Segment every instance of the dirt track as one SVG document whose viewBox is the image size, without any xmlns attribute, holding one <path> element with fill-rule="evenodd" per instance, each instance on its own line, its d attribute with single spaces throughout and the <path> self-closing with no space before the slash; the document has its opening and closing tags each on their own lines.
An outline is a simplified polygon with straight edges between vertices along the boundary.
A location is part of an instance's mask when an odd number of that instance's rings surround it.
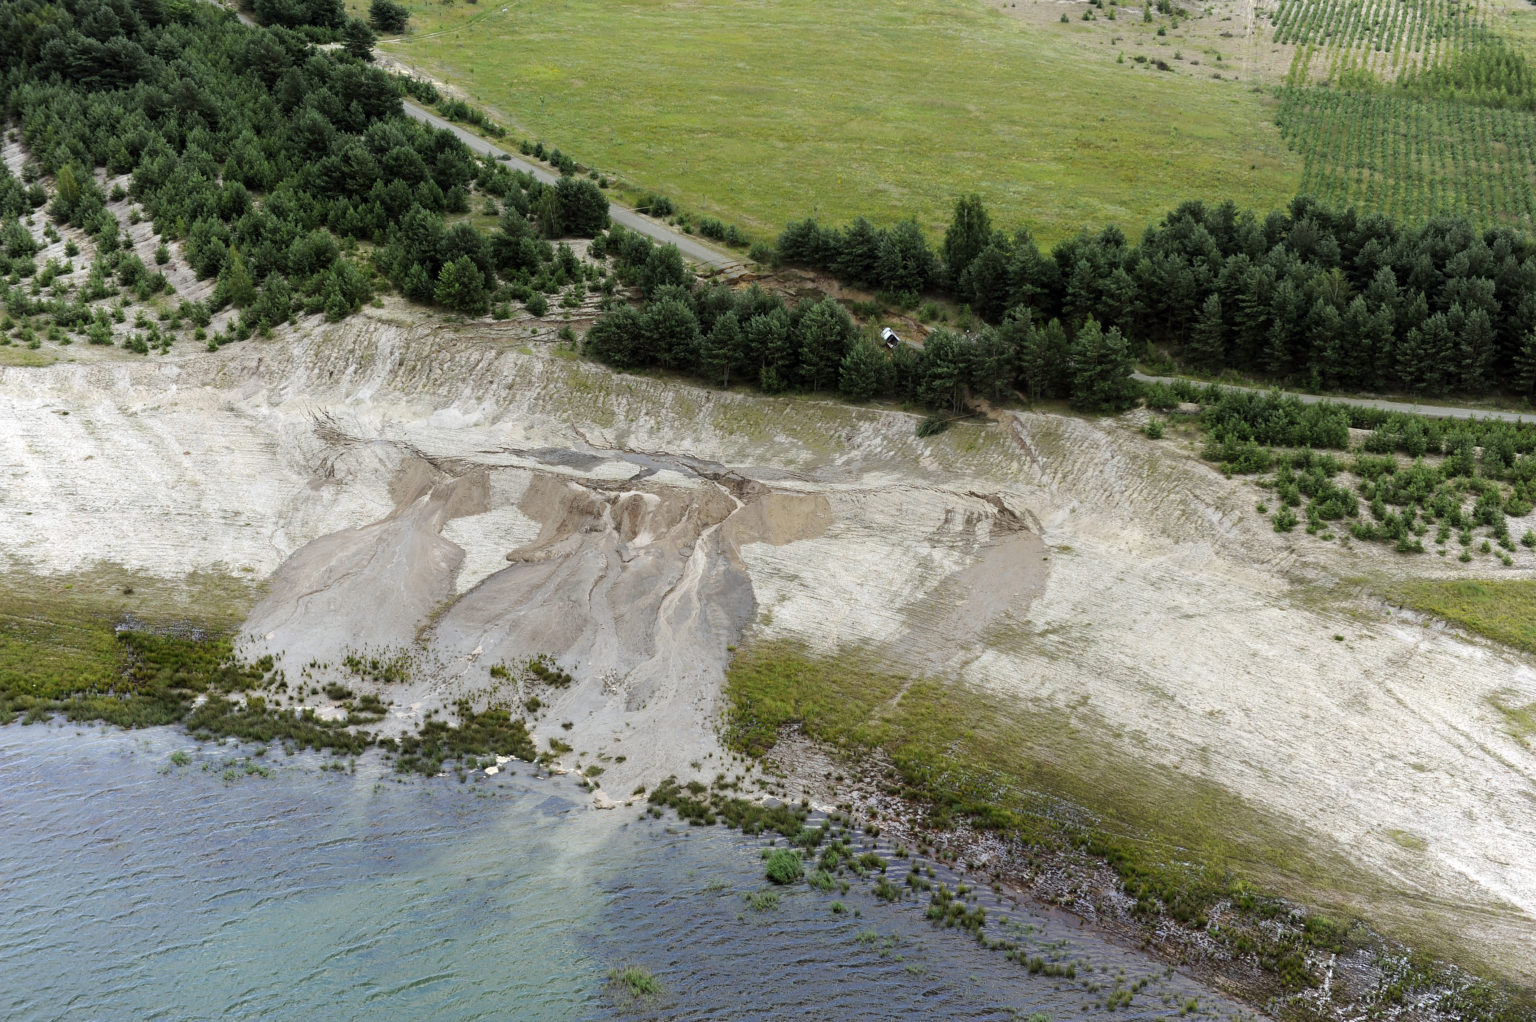
<svg viewBox="0 0 1536 1022">
<path fill-rule="evenodd" d="M 1524 659 L 1388 609 L 1340 579 L 1455 569 L 1373 548 L 1346 550 L 1271 531 L 1248 483 L 1224 479 L 1175 441 L 1150 442 L 1125 421 L 1014 413 L 1009 430 L 965 424 L 921 441 L 904 413 L 720 392 L 610 372 L 548 353 L 512 349 L 492 327 L 427 328 L 394 305 L 333 326 L 309 322 L 293 337 L 196 355 L 0 370 L 1 546 L 16 573 L 57 573 L 106 562 L 173 577 L 204 569 L 272 579 L 270 593 L 247 624 L 246 648 L 280 650 L 289 673 L 341 678 L 347 652 L 409 656 L 413 678 L 390 689 L 402 723 L 455 697 L 518 698 L 489 669 L 547 652 L 576 676 L 571 688 L 545 690 L 535 732 L 609 758 L 600 785 L 616 798 L 666 774 L 724 770 L 714 728 L 727 646 L 750 637 L 787 637 L 824 650 L 857 643 L 912 673 L 967 682 L 1080 727 L 1085 748 L 1130 752 L 1149 769 L 1221 786 L 1317 848 L 1345 855 L 1381 880 L 1378 890 L 1355 892 L 1377 912 L 1447 929 L 1524 976 L 1536 975 L 1535 754 L 1508 731 L 1492 702 L 1536 703 L 1536 674 Z"/>
</svg>

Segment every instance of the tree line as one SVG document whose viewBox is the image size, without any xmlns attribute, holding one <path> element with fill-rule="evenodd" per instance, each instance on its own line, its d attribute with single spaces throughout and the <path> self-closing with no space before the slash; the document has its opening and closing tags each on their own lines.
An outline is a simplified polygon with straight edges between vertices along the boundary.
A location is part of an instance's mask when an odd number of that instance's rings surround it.
<svg viewBox="0 0 1536 1022">
<path fill-rule="evenodd" d="M 683 267 L 674 246 L 653 246 L 649 240 L 615 226 L 604 250 L 619 257 L 623 277 L 639 284 L 645 301 L 639 308 L 621 304 L 594 323 L 584 341 L 583 352 L 619 368 L 658 367 L 697 375 L 721 387 L 743 382 L 772 394 L 789 390 L 833 391 L 853 401 L 887 398 L 920 404 L 940 413 L 961 413 L 971 394 L 1005 400 L 1023 386 L 1036 396 L 1069 398 L 1076 407 L 1097 411 L 1118 411 L 1136 401 L 1131 345 L 1116 327 L 1102 328 L 1090 316 L 1069 336 L 1057 320 L 1040 326 L 1020 315 L 971 335 L 943 328 L 930 334 L 921 348 L 901 342 L 889 350 L 832 298 L 790 304 L 756 284 L 740 292 L 718 282 L 695 287 L 686 271 L 658 275 L 655 264 Z"/>
<path fill-rule="evenodd" d="M 1384 216 L 1332 209 L 1304 196 L 1261 219 L 1231 203 L 1185 202 L 1131 245 L 1117 228 L 1076 235 L 1043 254 L 1026 229 L 1009 234 L 994 227 L 979 197 L 960 199 L 939 251 L 931 249 L 913 223 L 882 230 L 861 218 L 840 229 L 807 220 L 790 224 L 777 240 L 780 260 L 821 269 L 910 305 L 923 287 L 949 294 L 993 325 L 1021 319 L 1038 326 L 1058 321 L 1070 337 L 1089 319 L 1130 339 L 1137 354 L 1160 349 L 1191 369 L 1212 374 L 1229 369 L 1283 383 L 1322 389 L 1403 391 L 1429 395 L 1536 394 L 1536 242 L 1507 226 L 1478 232 L 1463 218 L 1440 218 L 1409 229 Z"/>
</svg>

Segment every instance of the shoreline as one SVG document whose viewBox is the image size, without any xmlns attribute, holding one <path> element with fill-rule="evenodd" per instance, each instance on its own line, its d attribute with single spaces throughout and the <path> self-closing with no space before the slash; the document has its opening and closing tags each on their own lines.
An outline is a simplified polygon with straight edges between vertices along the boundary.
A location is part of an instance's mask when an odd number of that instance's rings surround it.
<svg viewBox="0 0 1536 1022">
<path fill-rule="evenodd" d="M 1062 1007 L 1056 1021 L 1090 1016 L 1089 1010 L 1066 1009 L 1080 997 L 1096 1001 L 1109 994 L 1141 997 L 1140 1005 L 1183 989 L 1177 1004 L 1198 999 L 1200 1019 L 1247 1020 L 1251 1015 L 1216 990 L 1186 974 L 1179 981 L 1154 958 L 1054 911 L 1039 912 L 1034 905 L 984 890 L 966 891 L 966 876 L 930 859 L 925 873 L 935 887 L 960 892 L 956 899 L 989 912 L 987 931 L 1000 939 L 1011 937 L 1049 962 L 1064 963 L 1061 977 L 1047 971 L 1040 985 L 1017 986 L 1026 1003 L 1047 988 Z M 860 835 L 836 814 L 808 813 L 806 825 L 830 835 L 820 848 L 823 853 L 842 833 L 865 866 L 852 872 L 839 871 L 842 891 L 801 883 L 783 888 L 764 880 L 758 854 L 788 843 L 772 833 L 753 836 L 732 828 L 700 828 L 641 801 L 639 817 L 656 817 L 657 830 L 644 839 L 650 846 L 664 835 L 708 834 L 746 852 L 736 864 L 716 859 L 720 875 L 736 874 L 732 883 L 740 892 L 792 896 L 798 900 L 796 915 L 851 921 L 868 919 L 856 925 L 887 933 L 891 917 L 876 915 L 889 910 L 907 921 L 898 930 L 922 932 L 950 960 L 976 955 L 967 933 L 945 934 L 945 926 L 923 919 L 923 898 L 882 899 L 878 885 L 887 875 L 899 882 L 906 868 L 922 876 L 924 865 L 891 849 L 889 840 Z M 322 783 L 335 768 L 320 753 L 293 761 L 279 757 L 274 770 L 241 770 L 241 763 L 262 763 L 248 744 L 195 742 L 182 728 L 164 727 L 147 734 L 101 724 L 82 736 L 76 726 L 57 721 L 38 738 L 4 742 L 7 747 L 38 749 L 40 741 L 69 760 L 86 745 L 110 750 L 106 756 L 125 755 L 143 758 L 142 772 L 153 766 L 157 776 L 150 780 L 184 790 L 177 784 L 189 774 L 201 777 L 200 786 L 233 785 L 264 804 L 275 800 L 245 785 L 285 784 L 292 769 Z M 505 771 L 465 782 L 437 788 L 442 779 L 395 774 L 382 758 L 363 754 L 338 782 L 359 792 L 401 786 L 435 800 L 447 796 L 475 799 L 507 782 Z M 541 791 L 567 799 L 573 812 L 604 822 L 584 827 L 587 836 L 617 835 L 634 820 L 626 815 L 599 812 L 578 784 L 529 764 L 532 770 L 516 770 L 512 785 L 525 794 L 524 805 L 542 805 Z M 804 961 L 804 967 L 831 978 L 845 965 L 846 951 L 832 945 L 823 957 Z M 778 910 L 770 897 L 761 909 L 748 902 L 746 918 L 772 920 Z M 989 970 L 990 982 L 1009 986 L 1013 967 L 1000 961 Z M 964 987 L 962 972 L 935 973 L 925 982 Z M 696 890 L 682 874 L 673 875 L 679 894 Z M 1020 959 L 1019 979 L 1036 974 Z M 190 757 L 177 757 L 192 743 L 199 749 Z M 110 736 L 110 744 L 98 744 L 99 732 Z M 314 785 L 299 781 L 300 789 L 310 792 Z M 713 881 L 704 888 L 705 894 L 716 891 Z M 1068 976 L 1064 966 L 1074 964 L 1076 972 Z M 876 866 L 867 861 L 871 855 L 882 861 Z M 387 848 L 374 851 L 388 859 Z"/>
<path fill-rule="evenodd" d="M 1281 813 L 1298 792 L 1315 800 L 1320 830 L 1359 852 L 1359 865 L 1410 890 L 1458 896 L 1441 929 L 1467 937 L 1470 955 L 1530 929 L 1522 915 L 1482 916 L 1483 897 L 1529 880 L 1509 865 L 1528 844 L 1529 821 L 1511 814 L 1529 771 L 1484 697 L 1525 677 L 1524 659 L 1369 610 L 1338 591 L 1340 576 L 1400 570 L 1391 551 L 1322 549 L 1278 535 L 1254 512 L 1251 483 L 1226 479 L 1180 439 L 1152 442 L 1125 420 L 1013 412 L 1007 427 L 965 422 L 932 439 L 914 436 L 915 417 L 895 409 L 722 391 L 671 378 L 615 373 L 540 344 L 527 349 L 495 323 L 430 324 L 393 300 L 334 327 L 310 321 L 283 337 L 175 359 L 3 371 L 14 385 L 7 411 L 28 444 L 14 468 L 59 482 L 54 490 L 19 491 L 12 550 L 57 583 L 110 555 L 128 564 L 101 589 L 131 611 L 136 572 L 248 571 L 275 603 L 274 626 L 292 620 L 296 652 L 278 660 L 291 686 L 341 684 L 422 708 L 504 699 L 517 717 L 534 694 L 543 708 L 529 730 L 567 767 L 579 764 L 615 802 L 671 774 L 706 778 L 739 762 L 717 740 L 722 678 L 692 651 L 725 661 L 739 637 L 866 649 L 893 676 L 965 683 L 987 697 L 993 751 L 1046 742 L 1081 804 L 1111 808 L 1159 789 L 1145 774 L 1164 771 L 1181 797 L 1219 787 L 1255 809 Z M 348 672 L 347 655 L 388 663 L 425 634 L 447 635 L 404 686 Z M 554 656 L 572 683 L 518 687 L 505 676 L 541 652 Z M 1131 793 L 1103 771 L 1106 760 L 1148 767 Z M 642 606 L 633 594 L 663 575 L 683 593 Z M 867 693 L 877 712 L 902 685 L 881 675 Z M 752 592 L 722 621 L 713 593 L 741 594 Z M 1384 883 L 1376 894 L 1393 922 L 1400 890 Z M 377 594 L 422 583 L 374 615 Z M 31 574 L 16 568 L 18 597 L 38 591 Z M 283 572 L 309 550 L 315 573 Z M 1496 825 L 1469 829 L 1457 822 L 1471 811 Z M 143 525 L 125 536 L 117 526 L 127 514 Z M 1411 652 L 1413 671 L 1385 671 Z M 1417 740 L 1412 764 L 1401 749 L 1405 735 Z"/>
<path fill-rule="evenodd" d="M 1233 956 L 1202 931 L 1161 914 L 1151 920 L 1135 916 L 1136 900 L 1124 891 L 1121 878 L 1101 857 L 1079 850 L 1033 846 L 978 829 L 962 819 L 941 830 L 930 825 L 936 803 L 903 796 L 891 781 L 896 765 L 880 752 L 857 763 L 795 729 L 786 731 L 764 759 L 790 797 L 808 798 L 813 808 L 848 814 L 892 845 L 917 850 L 1036 909 L 1064 914 L 1109 940 L 1148 955 L 1237 1000 L 1268 1019 L 1306 1018 L 1345 1022 L 1363 1017 L 1411 1018 L 1425 1022 L 1453 1022 L 1464 1017 L 1458 1007 L 1445 1007 L 1436 1002 L 1480 987 L 1527 999 L 1532 991 L 1465 971 L 1453 964 L 1435 961 L 1431 983 L 1395 1004 L 1375 996 L 1406 981 L 1425 979 L 1422 961 L 1414 949 L 1368 929 L 1365 943 L 1350 952 L 1309 955 L 1309 965 L 1326 970 L 1318 988 L 1287 992 L 1274 971 L 1266 971 L 1253 956 Z M 1310 910 L 1286 901 L 1295 914 L 1274 925 L 1302 931 Z M 1233 920 L 1242 915 L 1235 906 L 1224 906 L 1224 917 Z M 1522 1014 L 1487 1016 L 1519 1020 Z M 1509 1010 L 1523 1010 L 1512 1001 Z"/>
<path fill-rule="evenodd" d="M 699 792 L 751 790 L 745 797 L 761 808 L 802 805 L 802 823 L 819 813 L 825 821 L 845 820 L 847 833 L 864 832 L 870 851 L 894 858 L 922 858 L 947 867 L 960 885 L 985 886 L 1022 909 L 1069 918 L 1106 941 L 1161 963 L 1241 1003 L 1264 1018 L 1309 1017 L 1345 1021 L 1374 1006 L 1368 992 L 1404 981 L 1413 950 L 1370 931 L 1368 940 L 1346 954 L 1309 954 L 1307 964 L 1326 970 L 1320 989 L 1288 990 L 1256 960 L 1230 954 L 1203 931 L 1166 917 L 1139 918 L 1119 876 L 1104 860 L 1080 849 L 1040 847 L 978 829 L 963 819 L 934 827 L 936 802 L 906 796 L 893 781 L 896 765 L 878 751 L 854 760 L 795 729 L 782 732 L 772 749 L 730 785 L 696 786 Z M 456 765 L 434 773 L 414 772 L 423 779 L 441 780 L 456 775 L 461 784 L 516 773 L 532 782 L 566 778 L 589 810 L 600 812 L 635 806 L 655 816 L 654 789 L 613 800 L 590 777 L 544 756 L 466 754 Z M 1488 981 L 1440 963 L 1432 983 L 1415 998 L 1413 1018 L 1449 1022 L 1460 1016 L 1431 1002 Z M 252 763 L 278 747 L 232 734 L 198 737 L 182 721 L 165 728 L 208 752 L 234 739 L 235 750 L 247 750 L 242 764 L 226 763 L 226 783 L 236 771 L 270 777 L 270 771 Z M 357 771 L 358 762 L 376 750 L 379 778 L 410 784 L 412 771 L 402 767 L 398 752 L 382 744 L 353 751 L 345 760 L 337 750 L 314 750 L 332 760 L 316 769 Z M 95 726 L 129 736 L 136 730 L 107 721 L 70 721 L 61 717 L 42 722 L 55 728 Z M 1306 910 L 1296 905 L 1294 914 L 1276 925 L 1305 929 Z M 984 948 L 992 949 L 989 936 L 978 928 L 975 935 Z M 721 818 L 720 823 L 745 837 L 751 835 Z M 674 811 L 678 824 L 699 822 Z M 1241 914 L 1229 907 L 1226 916 L 1236 919 Z M 287 755 L 305 751 L 284 745 Z"/>
</svg>

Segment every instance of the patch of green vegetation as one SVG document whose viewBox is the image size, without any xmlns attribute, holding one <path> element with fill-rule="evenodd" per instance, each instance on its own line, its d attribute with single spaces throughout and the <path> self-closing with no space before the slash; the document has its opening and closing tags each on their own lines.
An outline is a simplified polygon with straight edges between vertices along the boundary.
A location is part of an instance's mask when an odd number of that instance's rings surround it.
<svg viewBox="0 0 1536 1022">
<path fill-rule="evenodd" d="M 29 722 L 60 714 L 73 721 L 100 721 L 128 728 L 179 724 L 198 739 L 226 738 L 357 755 L 373 744 L 372 736 L 355 726 L 382 718 L 387 706 L 373 693 L 356 696 L 342 684 L 330 683 L 324 691 L 349 709 L 346 719 L 322 720 L 312 710 L 268 705 L 272 694 L 285 692 L 288 684 L 270 656 L 246 663 L 234 655 L 230 635 L 259 595 L 259 588 L 243 580 L 203 574 L 172 582 L 111 567 L 67 576 L 0 576 L 0 725 L 24 716 Z M 439 772 L 444 760 L 498 754 L 533 760 L 536 754 L 523 722 L 502 709 L 475 713 L 467 703 L 459 704 L 459 725 L 430 720 L 418 734 L 384 745 L 402 771 Z M 184 766 L 188 754 L 178 750 L 171 762 Z M 365 664 L 363 673 L 389 675 L 388 664 L 377 673 Z"/>
<path fill-rule="evenodd" d="M 803 863 L 799 854 L 792 849 L 781 849 L 772 850 L 766 861 L 765 874 L 769 880 L 776 884 L 789 884 L 801 878 L 804 873 Z"/>
<path fill-rule="evenodd" d="M 1001 832 L 1036 848 L 1085 852 L 1115 869 L 1140 918 L 1150 922 L 1167 917 L 1208 932 L 1235 953 L 1255 955 L 1281 989 L 1300 990 L 1319 981 L 1304 965 L 1308 949 L 1345 950 L 1375 940 L 1361 922 L 1312 914 L 1305 925 L 1286 934 L 1271 923 L 1291 918 L 1293 906 L 1265 890 L 1344 912 L 1362 895 L 1381 896 L 1377 880 L 1219 786 L 1147 765 L 1113 741 L 1110 729 L 1084 711 L 1044 711 L 964 686 L 898 676 L 858 649 L 821 657 L 789 642 L 761 642 L 739 651 L 728 675 L 726 738 L 735 749 L 757 755 L 771 748 L 780 729 L 791 725 L 852 757 L 880 749 L 895 765 L 902 794 L 932 808 L 932 823 L 942 829 L 962 821 L 977 829 Z M 1454 936 L 1433 930 L 1433 920 L 1415 919 L 1427 927 L 1412 938 L 1437 953 L 1455 954 Z M 938 919 L 980 930 L 968 907 L 952 908 L 952 898 L 937 906 Z M 1236 910 L 1212 927 L 1209 912 L 1222 901 Z M 1408 916 L 1394 904 L 1395 923 Z"/>
<path fill-rule="evenodd" d="M 664 987 L 649 969 L 636 965 L 612 968 L 608 975 L 608 984 L 612 991 L 632 999 L 649 1000 L 661 997 Z"/>
<path fill-rule="evenodd" d="M 283 743 L 296 747 L 357 755 L 372 743 L 368 735 L 351 730 L 345 720 L 325 720 L 318 718 L 312 710 L 297 711 L 291 708 L 269 708 L 264 697 L 250 693 L 243 701 L 212 696 L 185 717 L 184 724 L 189 733 L 200 739 L 231 737 L 264 744 Z"/>
<path fill-rule="evenodd" d="M 1529 740 L 1536 737 L 1536 703 L 1521 705 L 1514 705 L 1499 697 L 1495 697 L 1489 701 L 1503 715 L 1508 729 L 1513 736 L 1522 740 Z"/>
<path fill-rule="evenodd" d="M 350 651 L 342 663 L 350 673 L 359 678 L 381 684 L 390 684 L 403 682 L 410 677 L 411 659 L 409 652 L 397 651 L 390 655 L 367 655 Z M 333 696 L 333 699 L 346 698 Z"/>
<path fill-rule="evenodd" d="M 1391 588 L 1389 596 L 1410 608 L 1438 616 L 1466 628 L 1471 632 L 1527 652 L 1536 652 L 1536 580 L 1468 580 L 1424 581 L 1405 583 Z"/>
<path fill-rule="evenodd" d="M 1400 829 L 1392 829 L 1387 832 L 1389 837 L 1402 848 L 1413 851 L 1421 851 L 1427 848 L 1427 843 L 1422 837 Z"/>
<path fill-rule="evenodd" d="M 444 760 L 455 759 L 464 762 L 489 754 L 510 756 L 529 762 L 538 760 L 538 751 L 521 718 L 512 718 L 508 710 L 492 708 L 477 714 L 468 702 L 461 701 L 457 707 L 460 722 L 456 727 L 440 720 L 427 720 L 416 735 L 403 735 L 397 742 L 397 770 L 433 775 L 442 771 Z"/>
<path fill-rule="evenodd" d="M 21 347 L 8 346 L 0 346 L 0 366 L 26 367 L 28 368 L 48 366 L 58 361 L 58 357 L 54 354 Z"/>
<path fill-rule="evenodd" d="M 539 654 L 528 661 L 525 666 L 528 673 L 540 681 L 557 688 L 567 688 L 573 680 L 572 675 L 560 667 L 549 654 Z"/>
<path fill-rule="evenodd" d="M 647 798 L 650 805 L 670 807 L 683 819 L 693 825 L 708 826 L 722 821 L 748 835 L 771 833 L 793 838 L 802 832 L 809 811 L 803 806 L 779 806 L 771 808 L 720 792 L 712 792 L 699 781 L 691 781 L 681 786 L 674 777 L 659 783 Z"/>
<path fill-rule="evenodd" d="M 757 912 L 766 912 L 778 907 L 780 897 L 779 893 L 773 890 L 752 891 L 744 896 L 749 908 Z"/>
<path fill-rule="evenodd" d="M 510 6 L 411 3 L 414 33 L 380 45 L 467 89 L 477 101 L 519 117 L 523 131 L 575 149 L 581 160 L 677 198 L 687 209 L 768 235 L 805 213 L 813 195 L 818 216 L 839 222 L 861 213 L 886 223 L 914 215 L 928 231 L 941 230 L 956 194 L 977 192 L 1009 222 L 1025 222 L 1047 243 L 1077 232 L 1080 226 L 1117 224 L 1133 237 L 1187 195 L 1242 199 L 1259 208 L 1278 207 L 1296 193 L 1301 161 L 1286 150 L 1271 116 L 1274 99 L 1247 85 L 1194 76 L 1116 71 L 1114 50 L 1089 30 L 1044 29 L 978 3 L 920 0 L 875 4 L 846 0 L 696 5 L 534 0 Z M 663 103 L 680 81 L 709 102 Z M 1106 75 L 1136 74 L 1135 87 L 1105 88 Z"/>
<path fill-rule="evenodd" d="M 24 712 L 31 720 L 61 712 L 73 720 L 103 720 L 131 728 L 179 721 L 197 695 L 208 691 L 229 692 L 259 682 L 272 667 L 269 661 L 259 669 L 238 666 L 231 660 L 227 632 L 255 600 L 257 589 L 239 580 L 199 575 L 175 584 L 111 567 L 64 576 L 0 576 L 0 724 Z"/>
</svg>

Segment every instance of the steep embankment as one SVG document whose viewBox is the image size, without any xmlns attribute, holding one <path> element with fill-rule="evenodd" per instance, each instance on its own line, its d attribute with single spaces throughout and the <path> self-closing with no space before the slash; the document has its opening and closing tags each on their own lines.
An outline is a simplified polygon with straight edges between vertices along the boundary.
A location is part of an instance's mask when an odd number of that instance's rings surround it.
<svg viewBox="0 0 1536 1022">
<path fill-rule="evenodd" d="M 1175 798 L 1181 782 L 1225 791 L 1246 813 L 1234 856 L 1270 840 L 1350 858 L 1360 870 L 1348 879 L 1295 870 L 1304 883 L 1335 887 L 1376 915 L 1450 934 L 1521 975 L 1536 973 L 1533 797 L 1536 759 L 1493 705 L 1536 703 L 1536 676 L 1520 658 L 1385 608 L 1335 579 L 1439 568 L 1374 549 L 1343 550 L 1275 534 L 1253 509 L 1253 489 L 1215 473 L 1178 442 L 1149 442 L 1127 424 L 1028 413 L 919 441 L 906 414 L 715 391 L 609 372 L 547 352 L 513 348 L 490 327 L 428 328 L 394 307 L 212 355 L 4 370 L 0 394 L 6 505 L 0 536 L 14 578 L 112 563 L 166 577 L 207 569 L 271 580 L 244 630 L 244 649 L 278 653 L 292 680 L 360 682 L 349 654 L 408 667 L 406 680 L 383 683 L 397 728 L 458 697 L 525 704 L 517 666 L 546 653 L 575 677 L 568 687 L 539 686 L 534 732 L 603 759 L 602 787 L 617 797 L 668 774 L 724 770 L 714 729 L 727 648 L 743 639 L 783 639 L 824 653 L 855 647 L 901 671 L 978 687 L 1029 716 L 1015 740 L 1083 777 L 1086 800 L 1119 784 L 1100 765 L 1133 761 Z"/>
</svg>

